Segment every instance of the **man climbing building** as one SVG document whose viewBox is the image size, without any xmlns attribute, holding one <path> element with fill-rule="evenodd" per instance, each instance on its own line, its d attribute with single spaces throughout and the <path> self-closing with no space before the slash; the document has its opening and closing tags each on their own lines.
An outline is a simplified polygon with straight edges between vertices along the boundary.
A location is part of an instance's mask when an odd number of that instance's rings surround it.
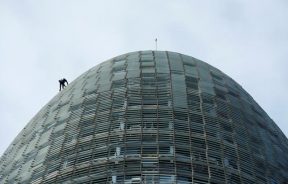
<svg viewBox="0 0 288 184">
<path fill-rule="evenodd" d="M 67 86 L 65 84 L 66 82 L 68 86 L 68 81 L 64 78 L 59 80 L 60 86 L 59 92 L 60 90 L 61 92 L 61 87 L 63 89 Z"/>
</svg>

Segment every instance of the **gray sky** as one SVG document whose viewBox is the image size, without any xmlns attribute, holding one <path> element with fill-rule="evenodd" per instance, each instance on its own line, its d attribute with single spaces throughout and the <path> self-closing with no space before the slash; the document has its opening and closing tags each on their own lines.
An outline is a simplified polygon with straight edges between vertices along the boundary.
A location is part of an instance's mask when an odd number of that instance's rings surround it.
<svg viewBox="0 0 288 184">
<path fill-rule="evenodd" d="M 288 0 L 282 0 L 164 0 L 148 0 L 144 1 L 136 0 L 107 0 L 103 1 L 83 0 L 28 0 L 24 1 L 16 0 L 0 0 L 0 156 L 20 131 L 37 112 L 54 96 L 58 93 L 58 79 L 65 77 L 70 81 L 97 64 L 112 57 L 129 52 L 139 50 L 155 50 L 154 38 L 158 37 L 158 50 L 164 50 L 175 51 L 195 57 L 211 64 L 230 76 L 243 86 L 284 132 L 288 136 L 288 100 L 287 96 L 288 86 L 288 23 Z"/>
</svg>

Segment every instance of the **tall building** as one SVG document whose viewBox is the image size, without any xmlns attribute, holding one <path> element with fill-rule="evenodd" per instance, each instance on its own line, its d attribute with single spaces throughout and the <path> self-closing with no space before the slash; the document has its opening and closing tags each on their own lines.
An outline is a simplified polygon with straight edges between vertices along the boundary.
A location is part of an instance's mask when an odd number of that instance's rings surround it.
<svg viewBox="0 0 288 184">
<path fill-rule="evenodd" d="M 288 140 L 277 126 L 245 90 L 231 78 L 222 72 L 206 63 L 192 57 L 173 52 L 155 51 L 140 51 L 126 54 L 113 58 L 100 64 L 84 73 L 53 98 L 49 103 L 42 108 L 10 145 L 0 160 L 0 184 L 13 183 L 93 183 L 98 184 L 107 183 L 116 184 L 159 183 L 166 184 L 173 183 L 186 184 L 190 183 L 201 184 L 233 184 L 283 184 L 288 181 Z"/>
</svg>

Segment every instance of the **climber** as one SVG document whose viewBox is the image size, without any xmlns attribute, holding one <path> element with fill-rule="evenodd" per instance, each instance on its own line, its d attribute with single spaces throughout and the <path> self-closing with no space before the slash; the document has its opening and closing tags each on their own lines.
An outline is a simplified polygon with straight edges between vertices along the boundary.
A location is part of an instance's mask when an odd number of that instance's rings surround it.
<svg viewBox="0 0 288 184">
<path fill-rule="evenodd" d="M 59 92 L 60 90 L 61 92 L 61 87 L 63 89 L 67 86 L 65 84 L 66 82 L 68 86 L 68 81 L 64 78 L 59 80 L 60 86 Z"/>
</svg>

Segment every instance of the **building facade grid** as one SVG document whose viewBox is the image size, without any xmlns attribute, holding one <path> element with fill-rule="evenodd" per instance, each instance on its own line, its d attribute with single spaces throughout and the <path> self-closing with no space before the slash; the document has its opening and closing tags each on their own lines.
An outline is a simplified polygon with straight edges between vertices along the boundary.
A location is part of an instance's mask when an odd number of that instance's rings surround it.
<svg viewBox="0 0 288 184">
<path fill-rule="evenodd" d="M 195 58 L 174 52 L 154 51 L 140 51 L 126 54 L 113 58 L 98 65 L 83 74 L 70 84 L 42 108 L 15 139 L 0 159 L 0 184 L 13 183 L 109 183 L 113 184 L 120 183 L 131 184 L 142 183 L 217 184 L 229 183 L 253 184 L 257 183 L 282 184 L 288 181 L 288 140 L 277 126 L 245 90 L 231 78 L 222 72 L 206 63 Z"/>
</svg>

